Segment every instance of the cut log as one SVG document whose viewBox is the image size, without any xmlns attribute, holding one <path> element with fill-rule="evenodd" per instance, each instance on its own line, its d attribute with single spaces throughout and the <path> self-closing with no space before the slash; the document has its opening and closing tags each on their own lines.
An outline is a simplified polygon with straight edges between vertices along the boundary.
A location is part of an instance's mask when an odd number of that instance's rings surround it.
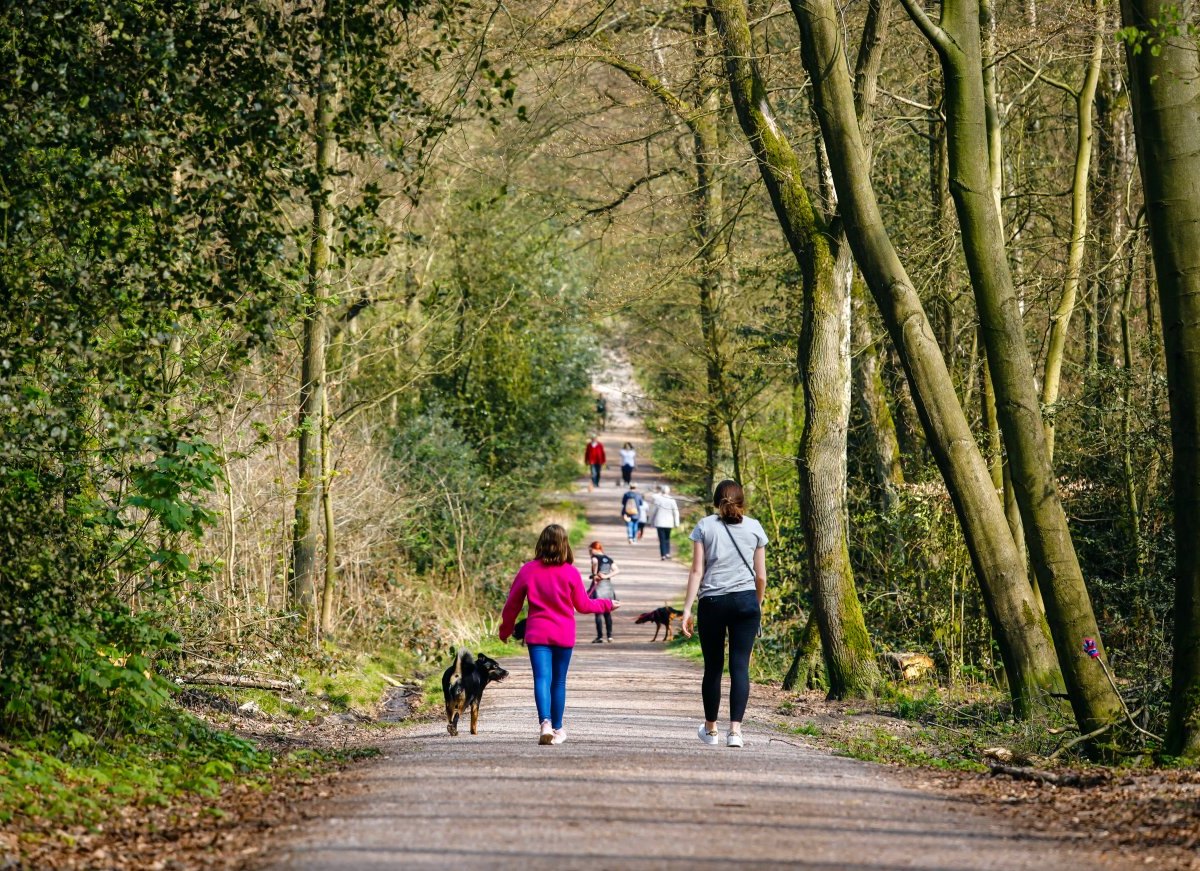
<svg viewBox="0 0 1200 871">
<path fill-rule="evenodd" d="M 915 681 L 935 671 L 935 665 L 933 661 L 928 655 L 911 652 L 887 652 L 879 655 L 883 664 L 905 681 Z"/>
<path fill-rule="evenodd" d="M 1026 767 L 989 763 L 990 772 L 993 776 L 1001 774 L 1020 780 L 1026 780 L 1058 786 L 1087 787 L 1095 786 L 1107 782 L 1111 777 L 1105 770 L 1092 773 L 1067 772 L 1059 773 Z"/>
<path fill-rule="evenodd" d="M 240 675 L 212 674 L 177 678 L 179 683 L 190 685 L 207 685 L 280 691 L 293 690 L 297 688 L 297 682 L 244 676 Z"/>
</svg>

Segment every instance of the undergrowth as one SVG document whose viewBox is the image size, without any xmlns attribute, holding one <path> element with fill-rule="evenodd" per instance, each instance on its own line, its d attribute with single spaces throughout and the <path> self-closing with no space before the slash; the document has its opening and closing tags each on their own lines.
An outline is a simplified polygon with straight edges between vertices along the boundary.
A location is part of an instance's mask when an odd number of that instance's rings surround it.
<svg viewBox="0 0 1200 871">
<path fill-rule="evenodd" d="M 49 821 L 64 825 L 99 826 L 107 816 L 124 807 L 168 806 L 174 798 L 187 794 L 216 799 L 224 785 L 237 781 L 266 788 L 270 776 L 302 776 L 371 751 L 331 751 L 297 750 L 278 756 L 256 747 L 252 742 L 212 727 L 180 709 L 163 709 L 158 717 L 137 732 L 100 744 L 77 731 L 64 738 L 50 735 L 15 746 L 6 746 L 0 760 L 0 824 L 23 819 Z"/>
</svg>

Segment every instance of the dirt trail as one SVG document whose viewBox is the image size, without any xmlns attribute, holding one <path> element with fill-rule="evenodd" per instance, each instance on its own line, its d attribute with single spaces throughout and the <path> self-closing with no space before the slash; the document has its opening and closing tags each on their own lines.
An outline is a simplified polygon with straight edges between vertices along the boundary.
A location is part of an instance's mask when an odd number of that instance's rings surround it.
<svg viewBox="0 0 1200 871">
<path fill-rule="evenodd" d="M 539 747 L 528 662 L 521 647 L 504 661 L 512 676 L 487 690 L 478 736 L 449 737 L 442 722 L 416 724 L 386 746 L 384 758 L 362 770 L 363 788 L 357 795 L 331 799 L 285 847 L 278 869 L 463 868 L 646 869 L 725 866 L 848 869 L 1040 869 L 1080 862 L 1119 867 L 1085 845 L 1011 828 L 1011 823 L 900 785 L 888 768 L 829 755 L 772 731 L 772 712 L 752 697 L 742 750 L 703 746 L 694 735 L 700 719 L 699 666 L 676 658 L 650 642 L 654 629 L 632 623 L 640 612 L 681 598 L 687 571 L 682 561 L 662 562 L 651 536 L 634 547 L 624 543 L 615 461 L 598 491 L 588 494 L 585 480 L 578 481 L 575 497 L 585 502 L 594 537 L 602 540 L 622 570 L 615 583 L 624 607 L 615 614 L 614 644 L 595 645 L 593 617 L 579 616 L 577 645 L 570 672 L 565 745 Z M 610 394 L 610 429 L 602 437 L 611 459 L 626 438 L 643 448 L 631 397 L 617 392 L 629 380 L 618 377 L 600 387 Z M 634 478 L 645 488 L 658 480 L 643 468 Z"/>
</svg>

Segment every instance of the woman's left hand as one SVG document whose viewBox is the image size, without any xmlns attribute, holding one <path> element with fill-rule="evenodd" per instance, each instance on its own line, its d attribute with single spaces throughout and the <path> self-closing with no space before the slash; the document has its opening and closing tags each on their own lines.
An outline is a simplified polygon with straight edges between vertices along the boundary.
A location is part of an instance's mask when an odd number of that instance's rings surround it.
<svg viewBox="0 0 1200 871">
<path fill-rule="evenodd" d="M 681 620 L 680 628 L 685 637 L 691 638 L 693 631 L 693 615 L 689 609 L 682 617 Z"/>
</svg>

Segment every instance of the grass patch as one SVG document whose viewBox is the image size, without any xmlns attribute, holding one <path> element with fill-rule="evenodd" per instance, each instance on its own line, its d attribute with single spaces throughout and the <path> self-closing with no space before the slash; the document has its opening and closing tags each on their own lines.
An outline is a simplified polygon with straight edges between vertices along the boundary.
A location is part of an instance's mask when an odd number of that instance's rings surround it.
<svg viewBox="0 0 1200 871">
<path fill-rule="evenodd" d="M 823 734 L 823 730 L 818 726 L 811 722 L 805 722 L 795 725 L 780 726 L 781 730 L 789 734 L 813 737 L 818 737 Z"/>
<path fill-rule="evenodd" d="M 839 751 L 849 757 L 866 761 L 928 767 L 940 769 L 981 772 L 986 770 L 970 750 L 971 756 L 965 755 L 964 748 L 939 744 L 934 736 L 921 730 L 911 737 L 895 735 L 883 729 L 874 729 L 869 732 L 834 742 Z"/>
<path fill-rule="evenodd" d="M 691 638 L 687 638 L 681 632 L 677 632 L 667 648 L 671 653 L 691 661 L 702 662 L 703 656 L 699 640 L 698 634 L 694 632 Z"/>
<path fill-rule="evenodd" d="M 372 751 L 295 751 L 277 757 L 234 735 L 217 729 L 182 711 L 166 710 L 138 733 L 99 744 L 76 732 L 66 739 L 49 735 L 24 744 L 6 747 L 0 762 L 0 823 L 23 818 L 67 825 L 96 826 L 119 808 L 165 806 L 179 796 L 192 795 L 216 799 L 226 784 L 245 781 L 265 788 L 271 775 L 308 776 L 330 766 L 366 755 Z"/>
</svg>

